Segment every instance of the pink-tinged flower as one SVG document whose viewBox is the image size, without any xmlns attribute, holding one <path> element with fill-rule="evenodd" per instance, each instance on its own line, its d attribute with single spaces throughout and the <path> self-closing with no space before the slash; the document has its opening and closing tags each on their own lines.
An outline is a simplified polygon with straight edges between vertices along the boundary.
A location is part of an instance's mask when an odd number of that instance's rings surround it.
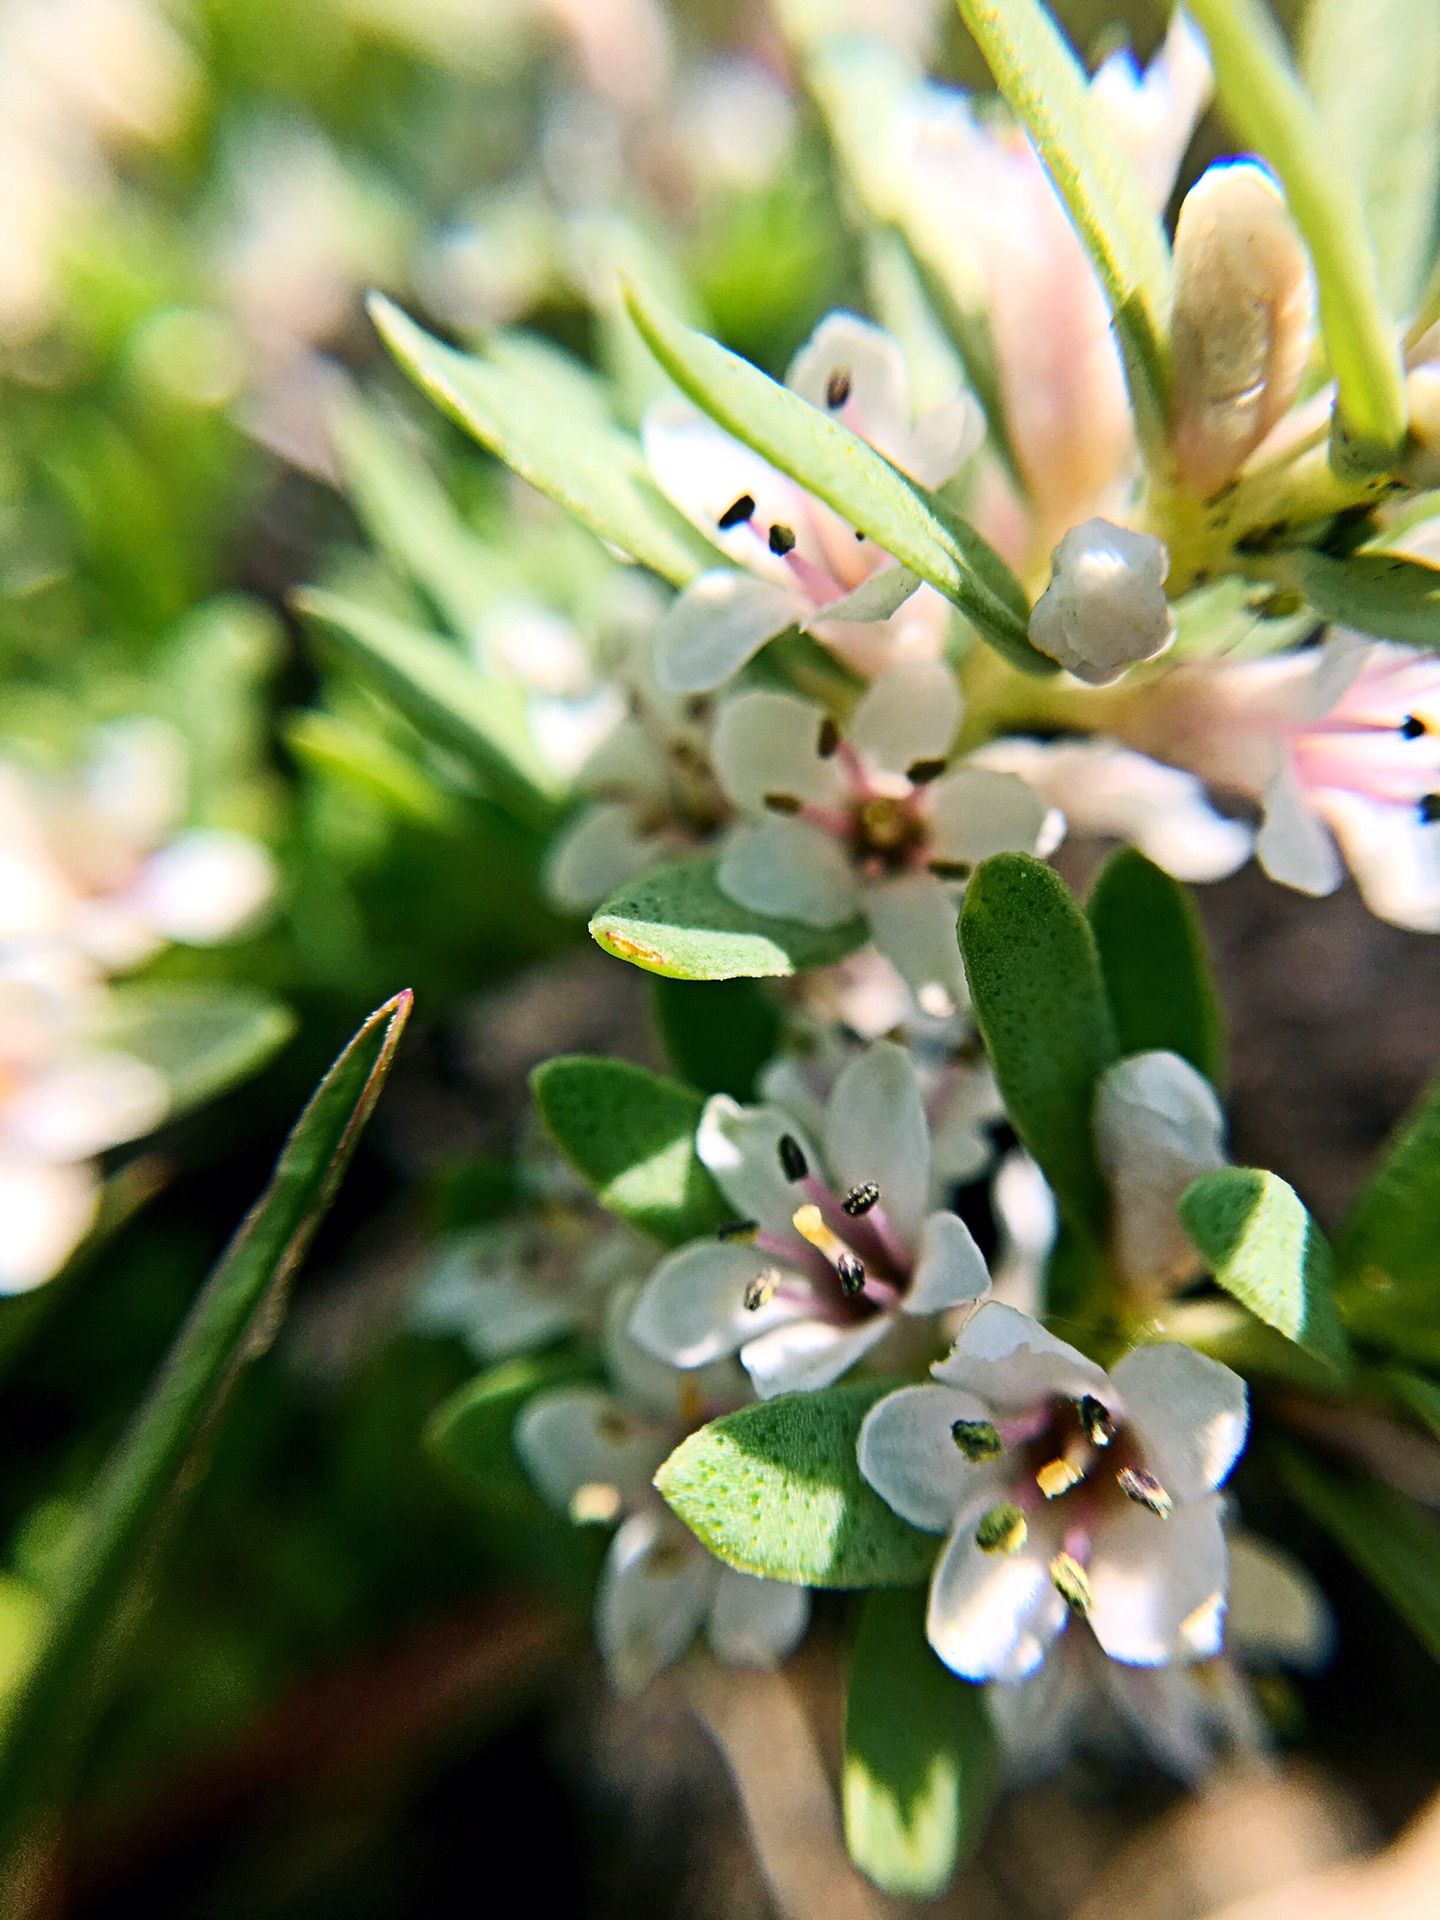
<svg viewBox="0 0 1440 1920">
<path fill-rule="evenodd" d="M 890 661 L 939 657 L 950 614 L 945 600 L 808 493 L 686 404 L 663 403 L 643 423 L 644 447 L 658 483 L 671 500 L 722 550 L 733 565 L 705 572 L 678 596 L 656 633 L 660 685 L 678 693 L 712 690 L 723 685 L 770 640 L 794 626 L 807 630 L 868 678 Z M 824 320 L 790 367 L 787 384 L 807 401 L 848 426 L 919 483 L 935 488 L 951 477 L 979 446 L 984 426 L 973 400 L 964 394 L 913 417 L 903 354 L 882 329 L 839 312 Z"/>
<path fill-rule="evenodd" d="M 702 1628 L 714 1656 L 725 1664 L 773 1667 L 794 1651 L 809 1620 L 809 1595 L 804 1588 L 768 1581 L 721 1565 L 666 1507 L 651 1483 L 664 1459 L 695 1426 L 742 1403 L 744 1382 L 732 1363 L 698 1374 L 677 1372 L 635 1348 L 620 1329 L 627 1299 L 620 1294 L 606 1353 L 614 1388 L 579 1387 L 538 1395 L 525 1408 L 515 1430 L 515 1448 L 544 1499 L 579 1523 L 617 1525 L 600 1579 L 595 1606 L 595 1634 L 608 1674 L 619 1692 L 636 1693 L 683 1653 Z"/>
<path fill-rule="evenodd" d="M 973 1313 L 948 1357 L 931 1368 L 936 1384 L 903 1388 L 876 1403 L 861 1428 L 858 1458 L 863 1476 L 897 1513 L 920 1529 L 949 1535 L 931 1581 L 927 1626 L 930 1641 L 944 1662 L 969 1679 L 1019 1680 L 1037 1669 L 1072 1613 L 1081 1615 L 1109 1658 L 1145 1668 L 1210 1656 L 1220 1646 L 1228 1563 L 1218 1492 L 1243 1447 L 1248 1421 L 1245 1383 L 1229 1369 L 1177 1343 L 1133 1349 L 1109 1374 L 1027 1316 L 994 1301 Z"/>
<path fill-rule="evenodd" d="M 1045 804 L 1016 776 L 972 765 L 951 766 L 949 755 L 962 708 L 953 673 L 938 663 L 914 662 L 887 668 L 860 700 L 843 734 L 821 708 L 794 695 L 758 690 L 738 694 L 721 705 L 712 751 L 720 782 L 745 818 L 725 842 L 716 875 L 724 892 L 749 909 L 826 928 L 864 913 L 877 945 L 899 970 L 926 1013 L 945 1014 L 964 1002 L 965 990 L 955 933 L 958 890 L 978 861 L 1000 850 L 1032 851 L 1052 843 Z"/>
<path fill-rule="evenodd" d="M 742 1107 L 722 1095 L 708 1101 L 697 1136 L 697 1153 L 738 1215 L 734 1228 L 717 1240 L 691 1243 L 664 1258 L 638 1296 L 630 1331 L 642 1347 L 675 1365 L 694 1369 L 736 1352 L 761 1397 L 828 1386 L 900 1327 L 977 1301 L 989 1285 L 984 1261 L 963 1221 L 934 1201 L 929 1123 L 913 1064 L 902 1047 L 880 1041 L 845 1067 L 826 1103 L 818 1142 L 789 1113 L 774 1107 Z"/>
</svg>

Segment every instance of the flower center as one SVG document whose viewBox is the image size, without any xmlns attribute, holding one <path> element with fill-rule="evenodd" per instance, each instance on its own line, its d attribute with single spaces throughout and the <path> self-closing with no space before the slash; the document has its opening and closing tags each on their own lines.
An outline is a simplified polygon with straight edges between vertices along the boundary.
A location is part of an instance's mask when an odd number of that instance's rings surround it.
<svg viewBox="0 0 1440 1920">
<path fill-rule="evenodd" d="M 852 819 L 851 836 L 854 853 L 862 862 L 878 864 L 888 870 L 900 869 L 909 864 L 925 843 L 928 830 L 910 796 L 871 795 L 857 802 Z"/>
</svg>

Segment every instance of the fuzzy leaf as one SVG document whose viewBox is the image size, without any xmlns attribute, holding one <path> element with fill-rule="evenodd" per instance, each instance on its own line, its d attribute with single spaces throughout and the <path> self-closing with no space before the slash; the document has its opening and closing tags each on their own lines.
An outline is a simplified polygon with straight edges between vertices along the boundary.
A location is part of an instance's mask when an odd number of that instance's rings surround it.
<svg viewBox="0 0 1440 1920">
<path fill-rule="evenodd" d="M 655 977 L 652 1003 L 668 1059 L 685 1081 L 705 1093 L 725 1092 L 742 1101 L 753 1098 L 757 1076 L 776 1051 L 781 1025 L 779 1009 L 765 988 L 748 979 L 702 983 Z"/>
<path fill-rule="evenodd" d="M 1440 652 L 1440 569 L 1397 554 L 1362 552 L 1340 561 L 1315 551 L 1295 556 L 1295 574 L 1308 602 L 1325 619 L 1374 636 Z"/>
<path fill-rule="evenodd" d="M 976 1018 L 1013 1126 L 1053 1187 L 1062 1211 L 1079 1234 L 1095 1240 L 1103 1235 L 1107 1206 L 1106 1190 L 1096 1162 L 1092 1130 L 1095 1083 L 1120 1054 L 1094 936 L 1077 902 L 1053 869 L 1027 855 L 1001 854 L 981 863 L 967 888 L 959 921 L 960 944 Z"/>
<path fill-rule="evenodd" d="M 1353 1327 L 1370 1339 L 1416 1358 L 1440 1363 L 1440 1115 L 1440 1081 L 1429 1086 L 1393 1136 L 1338 1231 L 1336 1249 L 1347 1313 Z"/>
<path fill-rule="evenodd" d="M 719 1559 L 744 1571 L 797 1584 L 834 1588 L 909 1585 L 928 1577 L 939 1543 L 900 1520 L 861 1477 L 856 1460 L 857 1433 L 866 1411 L 891 1383 L 863 1382 L 812 1393 L 788 1394 L 723 1417 L 689 1435 L 662 1466 L 655 1483 L 673 1510 Z"/>
<path fill-rule="evenodd" d="M 1224 1020 L 1199 918 L 1188 890 L 1133 848 L 1123 848 L 1105 864 L 1088 903 L 1088 916 L 1095 935 L 1121 1052 L 1126 1055 L 1154 1049 L 1169 1050 L 1189 1061 L 1216 1086 L 1223 1086 L 1225 1066 Z"/>
<path fill-rule="evenodd" d="M 1179 1214 L 1188 1236 L 1209 1265 L 1216 1282 L 1263 1321 L 1338 1369 L 1344 1367 L 1349 1353 L 1334 1300 L 1334 1261 L 1327 1241 L 1292 1188 L 1272 1172 L 1244 1168 L 1223 1168 L 1194 1182 L 1180 1199 Z"/>
<path fill-rule="evenodd" d="M 850 1666 L 845 1715 L 842 1799 L 847 1847 L 853 1863 L 886 1893 L 899 1898 L 930 1898 L 942 1892 L 980 1834 L 995 1786 L 994 1740 L 979 1687 L 961 1681 L 943 1665 L 926 1641 L 924 1596 L 910 1591 L 873 1591 L 864 1600 Z"/>
<path fill-rule="evenodd" d="M 822 500 L 865 536 L 956 604 L 984 638 L 1014 664 L 1034 673 L 1054 673 L 1055 667 L 1031 646 L 1028 636 L 1029 607 L 1022 588 L 1000 556 L 948 506 L 906 476 L 838 420 L 811 405 L 743 359 L 679 322 L 633 290 L 628 299 L 635 322 L 657 359 L 684 392 L 725 429 Z"/>
<path fill-rule="evenodd" d="M 590 922 L 590 934 L 604 950 L 649 972 L 688 981 L 720 981 L 743 977 L 786 976 L 836 962 L 856 950 L 868 936 L 859 918 L 827 930 L 792 920 L 756 915 L 730 899 L 715 882 L 713 860 L 701 858 L 664 865 L 623 886 L 602 905 Z"/>
<path fill-rule="evenodd" d="M 1356 1565 L 1375 1584 L 1435 1658 L 1440 1661 L 1440 1523 L 1389 1486 L 1344 1472 L 1297 1449 L 1287 1449 L 1282 1457 L 1282 1477 L 1292 1494 Z"/>
<path fill-rule="evenodd" d="M 695 1151 L 694 1138 L 704 1104 L 701 1094 L 626 1062 L 590 1056 L 563 1056 L 544 1063 L 532 1074 L 531 1087 L 541 1119 L 554 1141 L 606 1208 L 669 1246 L 711 1233 L 730 1217 L 730 1210 Z"/>
<path fill-rule="evenodd" d="M 382 296 L 372 296 L 369 309 L 378 331 L 404 371 L 451 419 L 538 489 L 554 499 L 599 536 L 678 586 L 716 562 L 717 551 L 674 509 L 655 486 L 637 440 L 613 423 L 598 388 L 581 366 L 528 342 L 501 342 L 484 359 L 462 353 L 433 338 Z"/>
</svg>

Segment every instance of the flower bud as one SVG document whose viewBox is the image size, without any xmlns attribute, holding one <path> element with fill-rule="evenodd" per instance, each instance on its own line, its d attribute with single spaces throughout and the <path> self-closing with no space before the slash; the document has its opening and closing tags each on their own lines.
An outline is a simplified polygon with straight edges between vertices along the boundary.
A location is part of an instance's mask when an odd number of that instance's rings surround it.
<svg viewBox="0 0 1440 1920">
<path fill-rule="evenodd" d="M 1175 291 L 1172 326 L 1173 372 L 1170 438 L 1181 481 L 1208 498 L 1230 479 L 1293 403 L 1308 357 L 1312 332 L 1312 296 L 1308 257 L 1275 180 L 1258 162 L 1242 161 L 1213 164 L 1185 197 L 1179 213 L 1175 241 Z"/>
<path fill-rule="evenodd" d="M 1119 677 L 1129 666 L 1156 656 L 1169 647 L 1176 628 L 1163 587 L 1169 564 L 1168 550 L 1159 539 L 1095 518 L 1069 530 L 1053 553 L 1051 582 L 1031 613 L 1029 632 L 1035 648 L 1089 684 L 1102 685 Z"/>
<path fill-rule="evenodd" d="M 1412 486 L 1426 490 L 1440 487 L 1440 362 L 1415 366 L 1406 377 L 1405 393 L 1410 438 L 1398 473 Z"/>
</svg>

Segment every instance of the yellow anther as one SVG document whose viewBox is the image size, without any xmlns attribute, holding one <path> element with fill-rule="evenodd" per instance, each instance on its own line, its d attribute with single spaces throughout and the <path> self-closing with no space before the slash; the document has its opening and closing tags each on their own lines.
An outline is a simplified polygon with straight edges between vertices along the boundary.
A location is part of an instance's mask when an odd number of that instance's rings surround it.
<svg viewBox="0 0 1440 1920">
<path fill-rule="evenodd" d="M 1052 1584 L 1073 1611 L 1082 1615 L 1088 1614 L 1093 1604 L 1093 1593 L 1085 1570 L 1070 1554 L 1063 1552 L 1051 1559 L 1048 1570 Z"/>
<path fill-rule="evenodd" d="M 818 1206 L 811 1202 L 796 1209 L 792 1217 L 792 1223 L 796 1231 L 832 1263 L 837 1265 L 841 1257 L 851 1251 L 825 1222 Z"/>
<path fill-rule="evenodd" d="M 1084 1478 L 1083 1472 L 1069 1460 L 1056 1457 L 1036 1471 L 1035 1480 L 1046 1500 L 1052 1500 L 1062 1495 Z"/>
<path fill-rule="evenodd" d="M 606 1524 L 617 1518 L 621 1509 L 621 1494 L 613 1484 L 602 1482 L 587 1482 L 577 1488 L 570 1501 L 570 1517 L 576 1524 Z"/>
</svg>

